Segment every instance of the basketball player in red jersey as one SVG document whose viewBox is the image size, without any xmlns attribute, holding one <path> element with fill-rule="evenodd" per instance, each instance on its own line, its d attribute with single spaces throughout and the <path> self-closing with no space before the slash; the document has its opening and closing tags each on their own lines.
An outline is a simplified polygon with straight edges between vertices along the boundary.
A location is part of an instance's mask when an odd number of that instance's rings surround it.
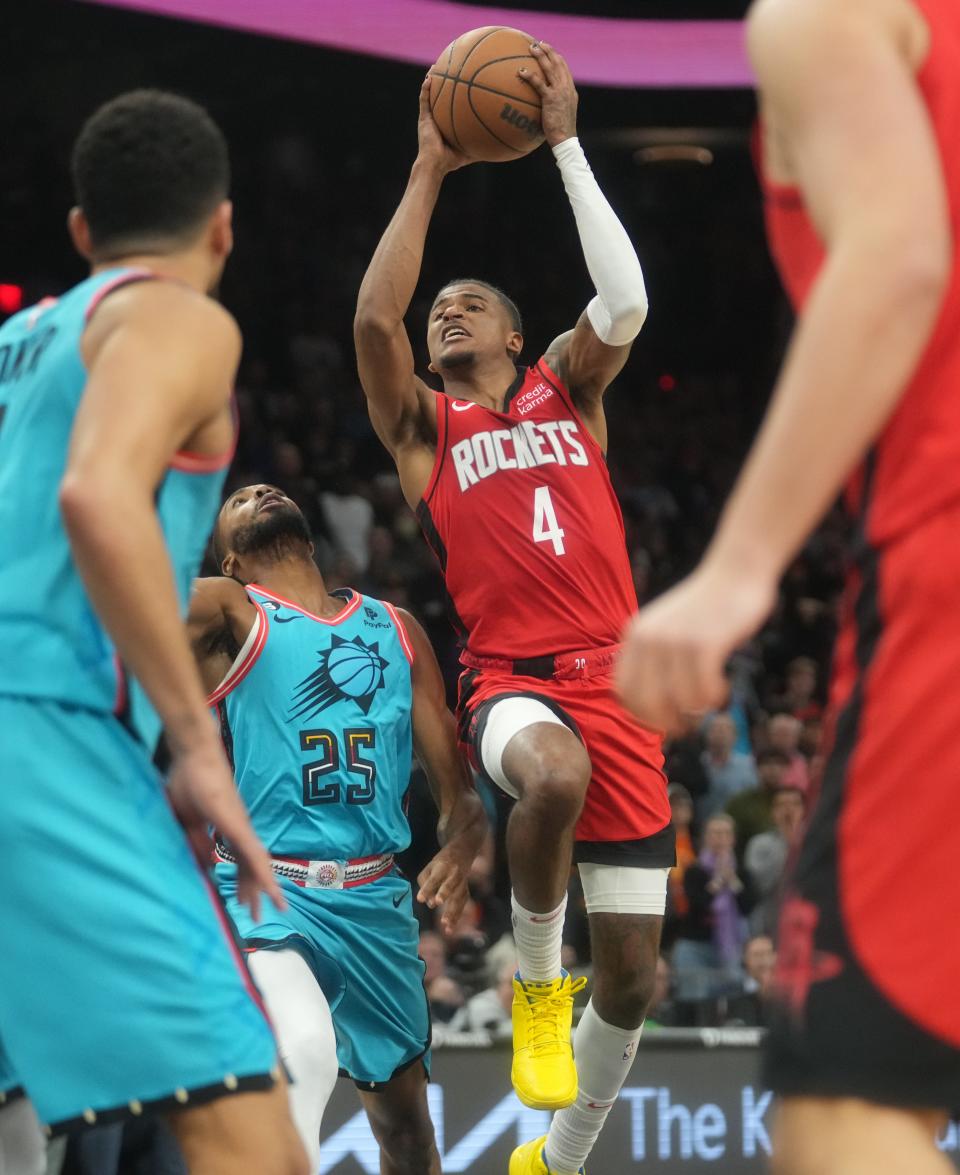
<svg viewBox="0 0 960 1175">
<path fill-rule="evenodd" d="M 779 984 L 783 1006 L 769 1038 L 768 1077 L 784 1098 L 777 1134 L 777 1170 L 794 1175 L 866 1172 L 932 1175 L 953 1169 L 934 1144 L 934 1131 L 947 1110 L 960 1106 L 960 895 L 959 704 L 960 653 L 960 294 L 960 6 L 947 0 L 760 0 L 750 18 L 749 42 L 760 85 L 770 243 L 801 316 L 766 421 L 699 570 L 634 621 L 619 674 L 624 696 L 637 714 L 668 728 L 682 711 L 713 706 L 723 695 L 722 667 L 729 653 L 763 621 L 774 600 L 778 578 L 841 486 L 855 527 L 843 622 L 835 656 L 830 745 L 818 797 L 782 915 Z"/>
<path fill-rule="evenodd" d="M 559 166 L 597 293 L 574 328 L 558 337 L 533 367 L 516 369 L 523 341 L 519 313 L 506 295 L 480 280 L 453 280 L 434 299 L 427 339 L 432 368 L 444 388 L 436 393 L 418 378 L 403 320 L 417 283 L 427 230 L 444 175 L 467 162 L 444 144 L 429 111 L 429 79 L 422 88 L 418 153 L 405 194 L 362 282 L 355 328 L 359 367 L 375 429 L 396 460 L 403 488 L 441 565 L 462 636 L 461 727 L 475 767 L 517 799 L 507 830 L 519 972 L 515 982 L 513 1083 L 524 1103 L 557 1110 L 549 1137 L 529 1143 L 512 1156 L 510 1175 L 573 1175 L 580 1170 L 631 1066 L 652 988 L 673 843 L 659 736 L 632 720 L 614 697 L 611 670 L 623 624 L 636 606 L 621 517 L 605 465 L 604 391 L 623 366 L 647 312 L 643 276 L 633 246 L 594 178 L 576 136 L 577 93 L 565 61 L 547 45 L 532 46 L 546 80 L 521 72 L 541 93 L 543 129 Z M 593 996 L 577 1032 L 576 1069 L 569 1043 L 573 987 L 559 960 L 571 856 L 578 862 L 591 923 L 595 977 Z"/>
</svg>

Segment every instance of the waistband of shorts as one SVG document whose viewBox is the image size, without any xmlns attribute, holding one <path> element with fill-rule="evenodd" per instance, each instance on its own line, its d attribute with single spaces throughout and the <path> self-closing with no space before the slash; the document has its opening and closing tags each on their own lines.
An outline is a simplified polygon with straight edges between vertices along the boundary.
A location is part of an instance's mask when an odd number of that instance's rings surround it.
<svg viewBox="0 0 960 1175">
<path fill-rule="evenodd" d="M 349 860 L 313 860 L 275 855 L 271 857 L 271 867 L 277 876 L 303 888 L 333 890 L 352 888 L 375 881 L 389 873 L 394 866 L 394 854 L 388 853 Z M 219 862 L 237 864 L 237 858 L 218 837 L 215 847 L 215 859 Z"/>
<path fill-rule="evenodd" d="M 563 680 L 591 677 L 610 670 L 622 647 L 621 643 L 566 653 L 514 660 L 476 656 L 466 649 L 462 651 L 460 659 L 463 665 L 471 669 L 531 677 L 544 680 L 551 679 Z"/>
</svg>

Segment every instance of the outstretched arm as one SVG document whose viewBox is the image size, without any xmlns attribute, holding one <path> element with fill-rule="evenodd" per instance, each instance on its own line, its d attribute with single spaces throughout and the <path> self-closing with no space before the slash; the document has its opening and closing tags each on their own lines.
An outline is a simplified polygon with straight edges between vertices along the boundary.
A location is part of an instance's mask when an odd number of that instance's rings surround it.
<svg viewBox="0 0 960 1175">
<path fill-rule="evenodd" d="M 419 278 L 427 231 L 445 174 L 468 162 L 445 144 L 429 111 L 430 78 L 421 87 L 418 129 L 419 149 L 404 195 L 375 252 L 360 287 L 354 325 L 354 333 L 360 378 L 368 402 L 371 420 L 380 439 L 395 457 L 405 447 L 419 440 L 432 440 L 435 433 L 434 394 L 415 376 L 413 352 L 403 323 Z"/>
<path fill-rule="evenodd" d="M 753 17 L 749 42 L 768 114 L 774 121 L 828 254 L 796 330 L 766 418 L 701 567 L 689 579 L 643 612 L 632 629 L 619 676 L 626 703 L 653 725 L 675 726 L 680 711 L 711 708 L 724 695 L 723 665 L 734 648 L 761 624 L 773 603 L 779 576 L 894 410 L 932 332 L 949 278 L 952 244 L 944 177 L 932 125 L 915 77 L 919 54 L 911 54 L 913 5 L 891 10 L 866 0 L 764 0 Z"/>
<path fill-rule="evenodd" d="M 457 924 L 468 896 L 467 882 L 470 869 L 486 834 L 487 824 L 482 805 L 457 744 L 455 721 L 447 706 L 443 679 L 432 647 L 422 627 L 408 612 L 400 611 L 413 647 L 413 728 L 415 748 L 439 810 L 438 833 L 441 850 L 420 874 L 418 899 L 432 908 L 443 906 L 442 924 L 449 929 Z"/>
<path fill-rule="evenodd" d="M 181 615 L 173 571 L 155 506 L 155 494 L 175 453 L 198 438 L 225 450 L 233 433 L 228 399 L 240 352 L 240 335 L 232 318 L 212 301 L 171 282 L 141 283 L 113 294 L 92 320 L 82 341 L 88 378 L 73 427 L 66 471 L 60 489 L 60 506 L 76 564 L 92 603 L 126 667 L 137 677 L 161 717 L 174 760 L 169 782 L 169 795 L 199 855 L 205 852 L 207 824 L 216 824 L 236 848 L 240 861 L 239 894 L 256 909 L 260 890 L 283 902 L 279 887 L 240 800 L 210 718 Z"/>
<path fill-rule="evenodd" d="M 630 238 L 598 185 L 577 137 L 576 116 L 578 99 L 572 76 L 563 56 L 544 42 L 531 48 L 543 72 L 543 80 L 523 68 L 519 75 L 541 94 L 543 131 L 554 153 L 575 218 L 587 267 L 596 292 L 574 329 L 556 339 L 545 356 L 570 389 L 577 406 L 589 413 L 599 410 L 601 395 L 626 363 L 633 341 L 642 327 L 647 313 L 647 297 L 641 266 Z"/>
</svg>

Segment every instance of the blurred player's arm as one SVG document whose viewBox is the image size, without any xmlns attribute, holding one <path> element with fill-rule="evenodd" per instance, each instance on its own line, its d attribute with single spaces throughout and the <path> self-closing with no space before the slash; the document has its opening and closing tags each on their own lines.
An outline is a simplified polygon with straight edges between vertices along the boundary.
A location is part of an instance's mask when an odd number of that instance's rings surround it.
<svg viewBox="0 0 960 1175">
<path fill-rule="evenodd" d="M 945 182 L 934 132 L 915 76 L 927 48 L 917 40 L 917 11 L 912 4 L 877 5 L 871 0 L 763 0 L 750 22 L 749 48 L 762 90 L 764 118 L 789 153 L 787 165 L 800 186 L 826 251 L 826 258 L 794 334 L 764 422 L 700 567 L 685 581 L 643 610 L 631 625 L 618 675 L 624 702 L 648 724 L 665 728 L 678 727 L 683 713 L 717 706 L 727 692 L 722 669 L 731 652 L 760 626 L 775 601 L 778 578 L 896 408 L 931 334 L 950 278 L 952 242 Z"/>
<path fill-rule="evenodd" d="M 868 0 L 837 5 L 830 0 L 767 0 L 751 22 L 750 49 L 767 108 L 789 150 L 789 160 L 827 252 L 826 260 L 795 332 L 762 429 L 726 509 L 710 554 L 713 561 L 776 580 L 884 425 L 902 395 L 934 327 L 950 276 L 952 241 L 945 181 L 933 128 L 907 50 L 909 29 Z"/>
<path fill-rule="evenodd" d="M 565 59 L 547 44 L 531 48 L 544 74 L 543 81 L 523 68 L 520 75 L 541 95 L 543 132 L 554 153 L 574 215 L 586 264 L 596 292 L 574 329 L 558 337 L 547 350 L 546 359 L 569 388 L 577 406 L 586 412 L 589 424 L 592 413 L 599 413 L 602 394 L 623 367 L 647 316 L 648 303 L 642 269 L 632 242 L 598 184 L 577 137 L 576 117 L 578 96 Z"/>
<path fill-rule="evenodd" d="M 436 438 L 436 395 L 416 376 L 412 348 L 403 322 L 419 280 L 426 235 L 445 175 L 468 162 L 445 144 L 429 111 L 430 78 L 421 86 L 418 131 L 419 148 L 404 195 L 373 256 L 360 287 L 354 323 L 354 333 L 360 379 L 367 398 L 371 420 L 379 438 L 394 456 L 412 447 L 433 445 Z"/>
<path fill-rule="evenodd" d="M 432 908 L 443 907 L 443 925 L 450 928 L 457 923 L 468 896 L 467 882 L 471 866 L 483 843 L 488 828 L 484 810 L 457 742 L 456 723 L 447 706 L 444 682 L 432 647 L 422 627 L 409 613 L 401 609 L 400 613 L 413 647 L 414 659 L 412 669 L 414 746 L 439 810 L 438 833 L 441 850 L 420 874 L 418 899 Z"/>
<path fill-rule="evenodd" d="M 208 821 L 220 827 L 241 856 L 240 896 L 256 905 L 261 889 L 282 902 L 280 890 L 239 799 L 209 714 L 181 615 L 173 571 L 155 506 L 155 495 L 177 450 L 202 440 L 226 450 L 232 433 L 230 390 L 240 355 L 240 335 L 232 318 L 213 302 L 172 282 L 143 282 L 115 293 L 98 311 L 83 337 L 83 358 L 89 376 L 73 427 L 66 471 L 60 487 L 60 506 L 76 564 L 92 602 L 126 668 L 137 677 L 161 717 L 174 760 L 169 793 L 198 853 L 202 853 Z"/>
<path fill-rule="evenodd" d="M 187 632 L 204 687 L 208 695 L 214 691 L 229 671 L 257 616 L 256 610 L 242 585 L 235 580 L 223 576 L 197 579 L 193 583 L 187 619 Z"/>
</svg>

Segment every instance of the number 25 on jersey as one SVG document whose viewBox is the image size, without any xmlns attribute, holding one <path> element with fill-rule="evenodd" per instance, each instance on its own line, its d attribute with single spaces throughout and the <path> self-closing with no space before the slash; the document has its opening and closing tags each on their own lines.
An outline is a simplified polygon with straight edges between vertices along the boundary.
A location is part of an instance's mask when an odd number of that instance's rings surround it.
<svg viewBox="0 0 960 1175">
<path fill-rule="evenodd" d="M 533 540 L 538 543 L 552 542 L 554 553 L 558 556 L 565 555 L 564 538 L 565 532 L 559 525 L 548 486 L 540 486 L 535 489 L 533 519 Z"/>
</svg>

